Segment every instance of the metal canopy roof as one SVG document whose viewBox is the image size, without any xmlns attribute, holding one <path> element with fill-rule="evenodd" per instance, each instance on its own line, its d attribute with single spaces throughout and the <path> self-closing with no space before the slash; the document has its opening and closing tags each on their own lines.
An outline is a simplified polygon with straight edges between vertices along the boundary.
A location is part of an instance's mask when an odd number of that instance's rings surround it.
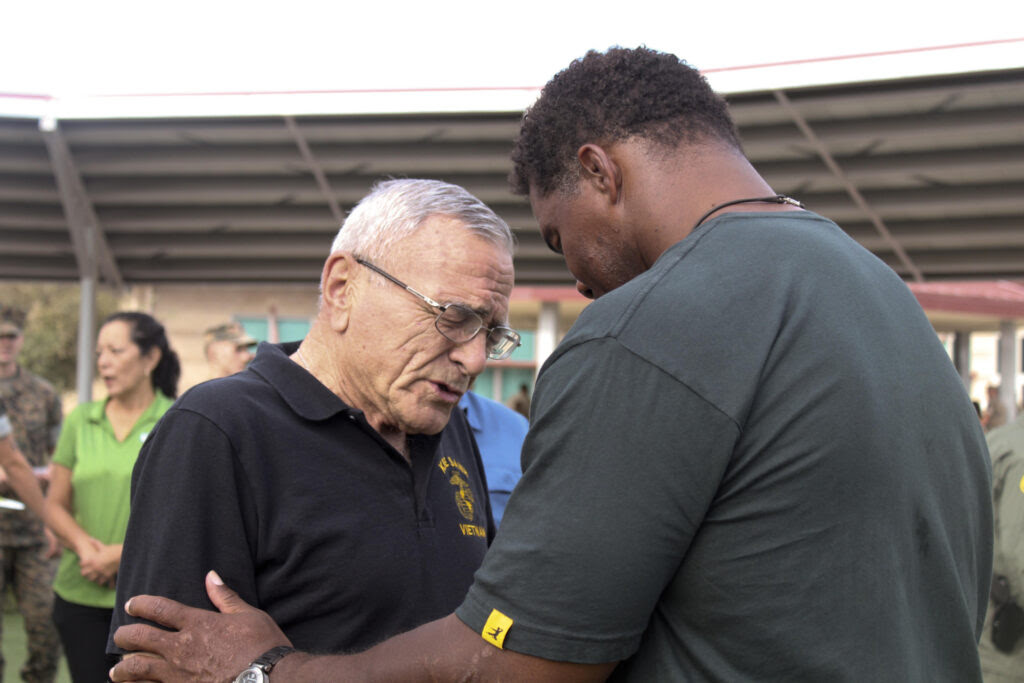
<svg viewBox="0 0 1024 683">
<path fill-rule="evenodd" d="M 42 131 L 36 119 L 0 119 L 0 278 L 78 279 L 93 242 L 101 281 L 113 284 L 164 282 L 315 282 L 340 219 L 377 179 L 388 176 L 433 177 L 463 185 L 502 215 L 518 233 L 517 284 L 526 285 L 572 284 L 561 259 L 543 246 L 527 202 L 507 190 L 508 155 L 521 112 L 498 114 L 179 118 L 175 119 L 63 120 L 55 131 Z M 802 199 L 808 208 L 831 218 L 907 280 L 1024 278 L 1024 69 L 998 71 L 728 95 L 748 155 L 775 190 Z"/>
</svg>

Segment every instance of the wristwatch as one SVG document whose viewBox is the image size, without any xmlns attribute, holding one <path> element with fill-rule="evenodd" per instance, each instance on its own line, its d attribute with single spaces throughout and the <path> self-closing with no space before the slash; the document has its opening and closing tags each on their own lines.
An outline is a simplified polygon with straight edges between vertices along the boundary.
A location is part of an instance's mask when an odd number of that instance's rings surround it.
<svg viewBox="0 0 1024 683">
<path fill-rule="evenodd" d="M 269 650 L 256 659 L 243 671 L 234 679 L 234 683 L 270 683 L 269 674 L 278 661 L 285 656 L 295 651 L 294 648 L 287 646 L 278 646 Z"/>
</svg>

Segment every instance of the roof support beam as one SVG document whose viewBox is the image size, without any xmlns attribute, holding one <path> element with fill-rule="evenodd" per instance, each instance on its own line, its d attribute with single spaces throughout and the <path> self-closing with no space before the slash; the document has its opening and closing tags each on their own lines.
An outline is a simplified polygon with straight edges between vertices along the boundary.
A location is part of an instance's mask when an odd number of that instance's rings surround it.
<svg viewBox="0 0 1024 683">
<path fill-rule="evenodd" d="M 105 234 L 86 192 L 68 146 L 54 120 L 42 119 L 38 125 L 47 148 L 67 222 L 78 266 L 81 287 L 76 382 L 79 403 L 89 402 L 92 396 L 95 319 L 95 289 L 98 275 L 102 275 L 107 282 L 119 288 L 123 288 L 123 281 L 105 238 Z"/>
<path fill-rule="evenodd" d="M 869 219 L 879 234 L 897 256 L 904 267 L 912 276 L 915 281 L 920 282 L 925 281 L 922 273 L 899 242 L 893 236 L 879 214 L 870 206 L 857 187 L 846 175 L 824 143 L 816 134 L 807 121 L 782 90 L 775 90 L 772 95 L 788 113 L 801 132 L 814 148 L 824 163 L 839 181 L 856 205 Z"/>
<path fill-rule="evenodd" d="M 41 119 L 40 130 L 48 151 L 66 218 L 80 273 L 83 278 L 99 276 L 107 283 L 120 289 L 124 286 L 122 278 L 106 239 L 104 229 L 95 212 L 68 146 L 60 130 L 52 119 Z"/>
<path fill-rule="evenodd" d="M 339 227 L 344 221 L 344 214 L 337 201 L 325 173 L 313 154 L 304 136 L 292 116 L 286 114 L 283 118 L 288 129 L 292 135 L 303 158 L 313 175 L 321 192 L 324 196 Z"/>
</svg>

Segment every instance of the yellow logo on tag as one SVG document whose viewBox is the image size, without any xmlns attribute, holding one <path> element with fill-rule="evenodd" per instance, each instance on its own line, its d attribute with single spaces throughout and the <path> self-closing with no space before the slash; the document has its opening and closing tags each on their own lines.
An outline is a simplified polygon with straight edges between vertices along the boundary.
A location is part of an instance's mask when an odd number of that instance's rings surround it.
<svg viewBox="0 0 1024 683">
<path fill-rule="evenodd" d="M 503 643 L 508 631 L 513 624 L 513 620 L 496 609 L 493 609 L 485 624 L 481 634 L 486 641 L 503 650 Z"/>
<path fill-rule="evenodd" d="M 1024 477 L 1022 477 L 1020 482 L 1019 487 L 1022 492 L 1024 492 Z"/>
</svg>

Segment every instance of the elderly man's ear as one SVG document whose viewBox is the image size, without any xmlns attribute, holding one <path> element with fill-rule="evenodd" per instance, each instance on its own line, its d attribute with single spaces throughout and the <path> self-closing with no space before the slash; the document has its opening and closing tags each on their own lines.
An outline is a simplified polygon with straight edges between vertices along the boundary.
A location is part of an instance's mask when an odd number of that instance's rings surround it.
<svg viewBox="0 0 1024 683">
<path fill-rule="evenodd" d="M 355 283 L 357 271 L 361 268 L 350 252 L 335 252 L 329 256 L 324 267 L 321 280 L 322 304 L 322 313 L 326 314 L 330 328 L 337 332 L 343 332 L 348 328 L 350 314 L 358 294 L 358 287 Z"/>
</svg>

